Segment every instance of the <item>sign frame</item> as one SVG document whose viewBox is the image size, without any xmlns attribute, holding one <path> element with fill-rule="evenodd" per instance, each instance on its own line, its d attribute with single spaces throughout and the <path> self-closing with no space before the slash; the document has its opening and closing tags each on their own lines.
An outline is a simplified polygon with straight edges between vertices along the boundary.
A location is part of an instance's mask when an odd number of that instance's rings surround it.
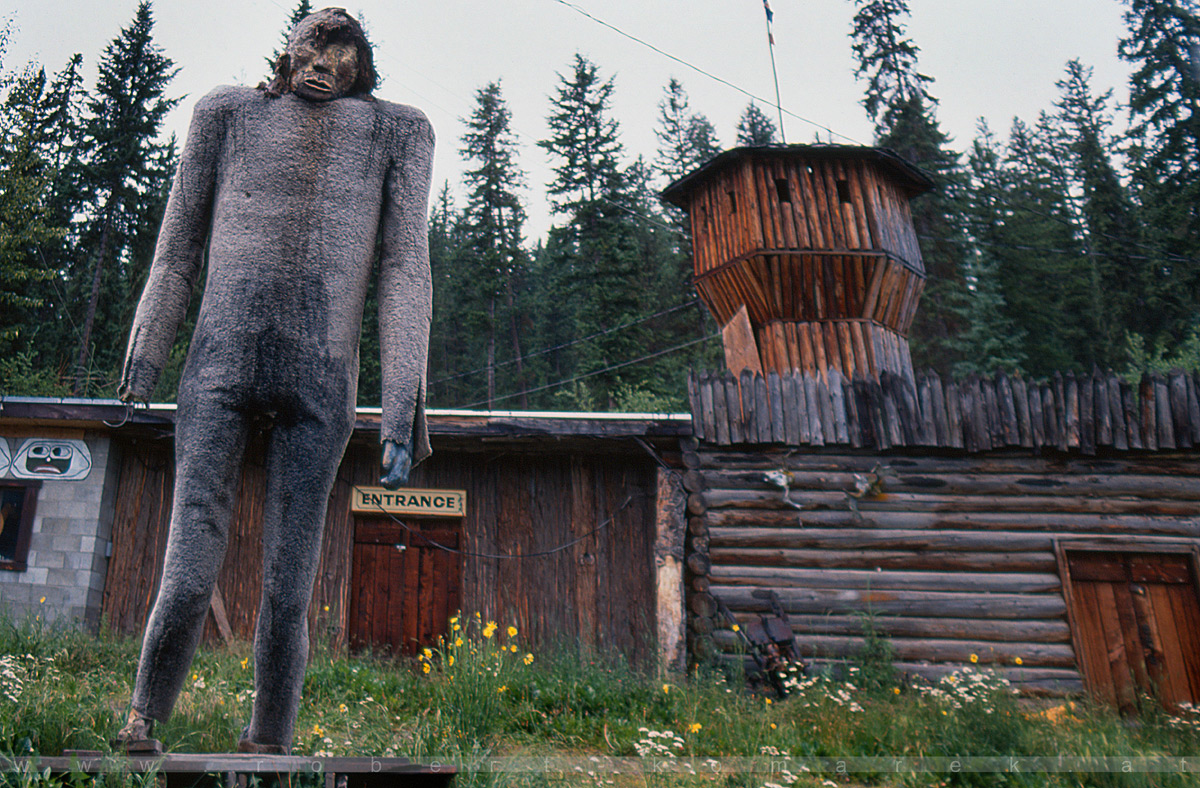
<svg viewBox="0 0 1200 788">
<path fill-rule="evenodd" d="M 460 518 L 466 515 L 466 490 L 456 489 L 399 488 L 391 491 L 383 487 L 354 485 L 352 489 L 351 500 L 351 511 L 355 514 L 400 515 L 411 517 L 437 517 Z"/>
</svg>

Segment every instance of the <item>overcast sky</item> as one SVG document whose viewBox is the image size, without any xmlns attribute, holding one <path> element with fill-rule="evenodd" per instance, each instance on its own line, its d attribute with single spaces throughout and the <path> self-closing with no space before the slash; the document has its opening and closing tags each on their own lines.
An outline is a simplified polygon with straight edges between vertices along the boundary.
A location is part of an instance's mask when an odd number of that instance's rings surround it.
<svg viewBox="0 0 1200 788">
<path fill-rule="evenodd" d="M 435 185 L 447 181 L 460 193 L 459 138 L 477 88 L 500 78 L 523 147 L 521 163 L 528 173 L 529 235 L 541 236 L 552 221 L 545 211 L 544 185 L 552 176 L 544 152 L 533 143 L 545 136 L 549 97 L 577 51 L 600 65 L 602 76 L 616 75 L 613 114 L 620 123 L 627 154 L 653 156 L 656 144 L 653 132 L 663 88 L 672 75 L 683 82 L 693 109 L 709 116 L 727 148 L 748 97 L 584 16 L 576 8 L 759 97 L 774 98 L 761 0 L 443 0 L 439 2 L 349 1 L 345 7 L 366 17 L 383 80 L 378 97 L 415 105 L 427 112 L 438 134 Z M 936 79 L 931 91 L 940 99 L 939 120 L 960 149 L 970 143 L 977 119 L 984 116 L 998 133 L 1005 133 L 1015 115 L 1031 120 L 1052 106 L 1066 61 L 1074 57 L 1095 68 L 1094 87 L 1125 99 L 1129 67 L 1115 56 L 1124 5 L 1116 0 L 911 0 L 910 36 L 921 47 L 920 70 Z M 282 28 L 296 2 L 292 0 L 157 0 L 155 38 L 179 69 L 168 95 L 188 95 L 167 123 L 183 139 L 194 101 L 217 84 L 256 84 L 265 74 L 265 59 L 279 44 Z M 850 0 L 771 0 L 783 108 L 845 136 L 834 140 L 870 143 L 870 127 L 861 107 L 862 86 L 854 80 L 849 34 L 853 9 Z M 0 0 L 0 16 L 13 18 L 15 28 L 4 66 L 9 69 L 33 58 L 55 71 L 76 51 L 84 56 L 88 86 L 94 84 L 96 63 L 104 47 L 135 14 L 135 0 Z M 788 142 L 828 140 L 829 133 L 806 121 L 785 117 Z"/>
</svg>

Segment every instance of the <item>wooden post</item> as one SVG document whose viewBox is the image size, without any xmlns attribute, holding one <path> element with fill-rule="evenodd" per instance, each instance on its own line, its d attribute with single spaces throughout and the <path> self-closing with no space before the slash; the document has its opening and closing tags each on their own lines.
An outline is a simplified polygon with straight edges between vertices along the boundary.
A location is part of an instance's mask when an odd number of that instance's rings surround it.
<svg viewBox="0 0 1200 788">
<path fill-rule="evenodd" d="M 656 536 L 654 545 L 656 608 L 659 666 L 660 672 L 685 669 L 685 623 L 683 574 L 686 498 L 679 474 L 671 470 L 659 468 L 657 472 L 655 518 Z"/>
</svg>

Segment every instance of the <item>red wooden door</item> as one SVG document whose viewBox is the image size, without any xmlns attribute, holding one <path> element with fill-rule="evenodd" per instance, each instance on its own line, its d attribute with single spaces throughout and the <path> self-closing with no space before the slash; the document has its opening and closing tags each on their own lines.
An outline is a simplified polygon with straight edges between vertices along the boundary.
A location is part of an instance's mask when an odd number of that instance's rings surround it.
<svg viewBox="0 0 1200 788">
<path fill-rule="evenodd" d="M 1138 691 L 1154 694 L 1169 709 L 1184 703 L 1200 703 L 1200 611 L 1192 555 L 1184 553 L 1066 551 L 1073 635 L 1079 664 L 1091 694 L 1127 712 L 1135 710 Z"/>
<path fill-rule="evenodd" d="M 434 645 L 438 636 L 445 633 L 449 618 L 460 609 L 461 556 L 451 551 L 459 548 L 458 528 L 437 524 L 424 526 L 416 521 L 405 521 L 407 528 L 389 519 L 361 519 L 356 522 L 353 555 L 349 632 L 351 645 L 412 655 L 421 647 Z"/>
</svg>

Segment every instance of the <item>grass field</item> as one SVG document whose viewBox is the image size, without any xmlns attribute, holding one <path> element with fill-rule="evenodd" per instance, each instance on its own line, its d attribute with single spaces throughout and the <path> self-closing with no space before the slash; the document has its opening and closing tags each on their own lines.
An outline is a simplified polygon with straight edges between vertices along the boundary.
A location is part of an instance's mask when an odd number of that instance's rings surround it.
<svg viewBox="0 0 1200 788">
<path fill-rule="evenodd" d="M 1005 684 L 983 671 L 965 671 L 931 688 L 899 681 L 879 656 L 849 666 L 843 678 L 795 676 L 789 697 L 782 700 L 749 691 L 741 678 L 712 669 L 689 675 L 642 673 L 618 660 L 526 648 L 517 629 L 469 615 L 453 621 L 449 638 L 412 661 L 349 655 L 318 646 L 310 662 L 293 750 L 299 754 L 399 756 L 462 763 L 457 785 L 774 786 L 874 785 L 895 786 L 1200 786 L 1199 779 L 1170 770 L 1142 771 L 1145 761 L 1109 764 L 1115 771 L 1030 772 L 1030 758 L 1084 757 L 1200 758 L 1200 729 L 1187 717 L 1170 717 L 1148 701 L 1140 718 L 1132 722 L 1084 703 L 1046 705 L 1019 701 Z M 64 749 L 104 749 L 127 711 L 138 644 L 130 639 L 0 619 L 0 753 L 57 755 Z M 156 731 L 168 749 L 178 752 L 230 752 L 249 714 L 253 696 L 251 650 L 244 645 L 200 650 L 171 720 Z M 914 759 L 1017 758 L 1018 771 L 970 772 L 972 760 L 958 773 L 944 760 L 931 772 L 908 772 Z M 53 780 L 8 768 L 0 777 L 5 785 L 35 788 Z M 837 772 L 837 759 L 847 759 L 847 773 Z"/>
</svg>

